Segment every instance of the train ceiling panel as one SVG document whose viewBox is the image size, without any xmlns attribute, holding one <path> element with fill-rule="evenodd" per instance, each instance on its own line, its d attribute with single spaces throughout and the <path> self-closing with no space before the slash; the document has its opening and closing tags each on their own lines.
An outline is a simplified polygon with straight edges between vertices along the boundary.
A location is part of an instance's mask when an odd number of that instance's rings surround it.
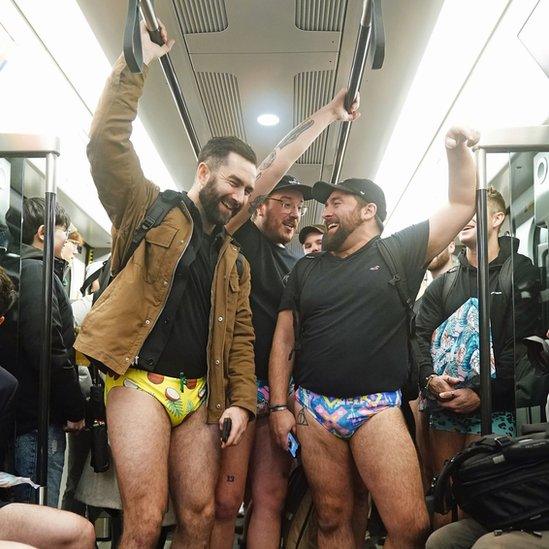
<svg viewBox="0 0 549 549">
<path fill-rule="evenodd" d="M 342 31 L 345 14 L 346 0 L 295 0 L 295 25 L 298 29 L 306 31 L 333 31 L 337 32 Z"/>
<path fill-rule="evenodd" d="M 228 21 L 226 8 L 224 0 L 174 0 L 174 7 L 177 14 L 181 28 L 185 34 L 220 32 L 225 30 L 228 26 Z"/>
<path fill-rule="evenodd" d="M 156 11 L 176 41 L 171 56 L 200 141 L 203 145 L 211 135 L 228 132 L 245 137 L 261 159 L 301 119 L 330 98 L 332 91 L 346 85 L 354 49 L 362 7 L 362 0 L 156 0 Z M 387 55 L 383 70 L 365 75 L 362 91 L 363 116 L 352 128 L 343 174 L 370 176 L 375 173 L 441 6 L 443 0 L 423 0 L 415 2 L 404 0 L 382 0 L 387 42 Z M 155 64 L 150 70 L 140 108 L 140 116 L 172 176 L 180 188 L 188 189 L 192 183 L 195 165 L 191 149 L 159 66 Z M 113 62 L 120 52 L 127 3 L 108 0 L 77 0 L 108 56 Z M 291 171 L 309 185 L 321 176 L 321 158 L 326 162 L 323 177 L 329 177 L 338 128 L 333 124 L 330 131 Z M 270 127 L 259 126 L 256 118 L 263 113 L 277 114 L 281 122 Z"/>
<path fill-rule="evenodd" d="M 246 133 L 244 127 L 238 82 L 235 75 L 226 73 L 208 72 L 197 72 L 196 75 L 198 84 L 213 137 L 235 135 L 246 142 Z"/>
<path fill-rule="evenodd" d="M 296 125 L 301 121 L 305 119 L 329 101 L 332 95 L 334 82 L 335 70 L 326 70 L 324 71 L 310 71 L 297 74 L 294 78 L 293 124 Z M 298 161 L 299 164 L 321 164 L 325 146 L 327 133 L 325 130 L 321 135 Z"/>
</svg>

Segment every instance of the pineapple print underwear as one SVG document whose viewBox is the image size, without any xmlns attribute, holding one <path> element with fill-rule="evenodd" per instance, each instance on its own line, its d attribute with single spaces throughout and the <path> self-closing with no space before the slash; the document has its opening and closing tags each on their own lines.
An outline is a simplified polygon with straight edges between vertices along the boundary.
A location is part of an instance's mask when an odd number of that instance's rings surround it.
<svg viewBox="0 0 549 549">
<path fill-rule="evenodd" d="M 185 418 L 200 408 L 206 398 L 206 377 L 195 379 L 175 378 L 130 367 L 122 376 L 109 371 L 105 380 L 105 401 L 110 390 L 115 387 L 124 387 L 141 390 L 156 398 L 165 409 L 170 419 L 172 427 L 176 427 L 182 423 Z"/>
</svg>

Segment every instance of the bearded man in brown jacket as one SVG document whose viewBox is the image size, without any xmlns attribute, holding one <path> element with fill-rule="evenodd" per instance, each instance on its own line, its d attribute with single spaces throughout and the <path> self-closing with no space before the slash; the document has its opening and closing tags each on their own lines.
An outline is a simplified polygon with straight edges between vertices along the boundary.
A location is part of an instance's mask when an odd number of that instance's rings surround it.
<svg viewBox="0 0 549 549">
<path fill-rule="evenodd" d="M 112 271 L 116 276 L 85 320 L 75 348 L 103 363 L 109 373 L 106 379 L 108 430 L 123 506 L 124 526 L 121 547 L 154 547 L 157 541 L 169 494 L 173 501 L 178 525 L 172 547 L 206 547 L 214 519 L 214 491 L 219 469 L 220 447 L 237 445 L 257 409 L 253 345 L 254 339 L 249 302 L 250 268 L 225 226 L 252 198 L 267 195 L 289 168 L 327 126 L 339 118 L 329 110 L 319 111 L 285 137 L 258 169 L 253 149 L 235 137 L 212 138 L 200 152 L 194 183 L 188 193 L 182 193 L 180 205 L 169 212 L 158 227 L 150 229 L 126 265 L 121 265 L 134 233 L 158 195 L 160 189 L 145 178 L 129 138 L 146 74 L 132 74 L 121 57 L 108 81 L 93 120 L 88 151 L 93 177 L 101 201 L 113 222 Z M 143 26 L 142 31 L 143 59 L 146 66 L 168 52 L 173 45 L 162 28 L 165 46 L 153 44 Z M 226 444 L 219 443 L 219 428 L 228 417 L 233 424 Z"/>
</svg>

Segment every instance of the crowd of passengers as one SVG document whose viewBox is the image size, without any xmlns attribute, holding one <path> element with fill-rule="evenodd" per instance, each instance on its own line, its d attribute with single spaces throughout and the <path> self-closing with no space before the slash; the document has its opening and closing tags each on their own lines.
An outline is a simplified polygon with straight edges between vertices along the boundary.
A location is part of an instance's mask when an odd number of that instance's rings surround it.
<svg viewBox="0 0 549 549">
<path fill-rule="evenodd" d="M 92 307 L 103 264 L 88 265 L 82 299 L 69 303 L 63 265 L 80 244 L 61 205 L 56 206 L 55 252 L 56 260 L 52 309 L 51 405 L 48 457 L 48 507 L 35 506 L 36 490 L 28 484 L 17 485 L 0 510 L 0 539 L 37 546 L 94 547 L 95 539 L 86 504 L 97 495 L 98 476 L 89 467 L 90 435 L 85 423 L 86 368 L 76 366 L 90 360 L 101 369 L 112 463 L 110 482 L 101 484 L 106 507 L 122 509 L 123 525 L 120 548 L 157 547 L 168 508 L 171 516 L 173 547 L 233 548 L 236 519 L 243 502 L 248 510 L 246 543 L 249 548 L 279 548 L 283 509 L 294 459 L 288 450 L 295 438 L 315 507 L 318 547 L 364 547 L 372 504 L 386 531 L 384 547 L 549 547 L 549 535 L 525 540 L 525 532 L 509 532 L 495 538 L 470 518 L 449 524 L 452 517 L 428 514 L 424 497 L 431 479 L 448 459 L 480 436 L 478 371 L 463 357 L 477 348 L 473 335 L 463 340 L 460 352 L 449 353 L 452 331 L 478 315 L 474 147 L 479 135 L 468 128 L 452 127 L 444 138 L 448 164 L 448 202 L 427 220 L 382 238 L 387 209 L 383 190 L 367 178 L 349 178 L 334 185 L 318 181 L 312 188 L 286 173 L 330 123 L 358 119 L 358 100 L 346 111 L 343 90 L 283 138 L 260 164 L 250 146 L 235 137 L 214 137 L 201 150 L 192 187 L 127 257 L 132 239 L 161 192 L 143 173 L 129 137 L 150 64 L 173 46 L 163 31 L 165 46 L 156 45 L 143 33 L 144 74 L 131 73 L 122 57 L 116 62 L 94 115 L 87 152 L 99 197 L 112 222 L 112 251 L 108 267 L 113 278 Z M 14 474 L 36 480 L 42 278 L 45 204 L 41 198 L 24 199 L 19 297 L 6 271 L 0 271 L 0 314 L 8 317 L 17 308 L 20 339 L 17 361 L 4 356 L 0 382 L 3 447 L 10 436 L 10 409 L 15 417 Z M 502 233 L 507 208 L 499 191 L 488 191 L 488 250 L 491 288 L 496 295 L 492 305 L 493 433 L 514 436 L 514 340 L 537 332 L 538 306 L 537 273 L 529 259 L 516 253 L 518 241 Z M 407 315 L 381 248 L 396 256 L 411 297 L 423 293 L 416 303 L 419 356 L 410 362 Z M 511 254 L 515 254 L 515 282 L 522 290 L 514 302 L 501 280 Z M 322 224 L 298 228 L 310 200 L 323 204 Z M 305 255 L 296 255 L 287 246 L 297 233 Z M 60 499 L 61 476 L 67 470 L 66 490 Z M 454 256 L 455 235 L 463 249 Z M 432 283 L 425 288 L 426 268 Z"/>
</svg>

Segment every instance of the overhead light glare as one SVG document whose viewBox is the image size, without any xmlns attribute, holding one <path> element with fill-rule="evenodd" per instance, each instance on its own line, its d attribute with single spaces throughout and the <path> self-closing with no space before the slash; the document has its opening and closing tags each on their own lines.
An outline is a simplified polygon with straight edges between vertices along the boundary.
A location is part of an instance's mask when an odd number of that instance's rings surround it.
<svg viewBox="0 0 549 549">
<path fill-rule="evenodd" d="M 279 124 L 280 119 L 279 119 L 278 115 L 265 113 L 266 114 L 262 114 L 257 117 L 257 121 L 260 125 L 267 126 L 273 126 Z"/>
</svg>

